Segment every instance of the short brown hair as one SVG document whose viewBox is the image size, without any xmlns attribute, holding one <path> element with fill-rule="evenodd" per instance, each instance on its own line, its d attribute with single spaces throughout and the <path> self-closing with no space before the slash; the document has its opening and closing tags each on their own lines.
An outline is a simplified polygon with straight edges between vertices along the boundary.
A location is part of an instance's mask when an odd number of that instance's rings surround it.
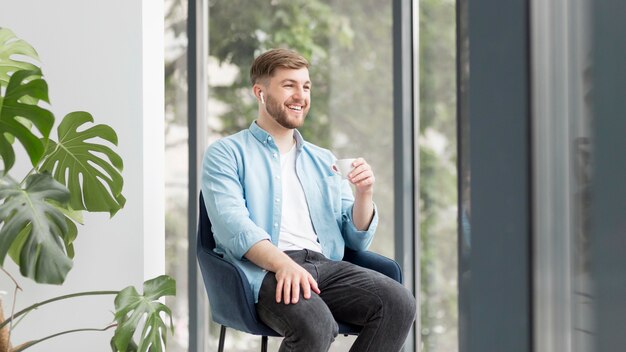
<svg viewBox="0 0 626 352">
<path fill-rule="evenodd" d="M 258 80 L 272 76 L 277 68 L 299 69 L 304 67 L 309 68 L 309 63 L 302 55 L 292 50 L 279 48 L 267 51 L 256 58 L 253 63 L 250 70 L 250 78 L 252 85 L 256 84 Z"/>
</svg>

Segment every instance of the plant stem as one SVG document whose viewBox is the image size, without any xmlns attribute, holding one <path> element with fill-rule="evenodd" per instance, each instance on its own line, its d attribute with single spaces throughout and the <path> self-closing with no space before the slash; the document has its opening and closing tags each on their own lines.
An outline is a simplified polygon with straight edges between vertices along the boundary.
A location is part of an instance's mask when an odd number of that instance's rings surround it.
<svg viewBox="0 0 626 352">
<path fill-rule="evenodd" d="M 33 172 L 37 171 L 37 168 L 35 167 L 33 167 L 25 176 L 20 183 L 21 186 L 23 186 L 25 182 L 29 175 L 30 176 Z"/>
<path fill-rule="evenodd" d="M 3 268 L 5 267 L 0 266 L 0 269 L 14 282 L 15 286 L 21 290 L 22 290 L 15 278 L 7 271 Z"/>
<path fill-rule="evenodd" d="M 90 291 L 86 292 L 82 292 L 66 295 L 55 297 L 42 302 L 36 303 L 18 312 L 11 316 L 11 318 L 7 319 L 0 324 L 0 329 L 10 322 L 14 319 L 28 312 L 46 304 L 61 300 L 82 296 L 101 295 L 114 295 L 119 293 L 121 291 Z"/>
<path fill-rule="evenodd" d="M 26 175 L 20 183 L 20 185 L 24 186 L 24 183 L 31 174 L 35 172 L 40 172 L 40 168 L 43 163 L 47 159 L 50 154 L 54 153 L 58 149 L 58 145 L 52 153 L 44 154 L 37 164 L 37 165 L 32 168 Z M 44 145 L 44 150 L 48 150 L 47 145 L 45 147 Z"/>
<path fill-rule="evenodd" d="M 11 311 L 11 315 L 9 318 L 10 323 L 9 328 L 8 334 L 7 341 L 10 345 L 11 338 L 11 335 L 13 327 L 13 321 L 16 304 L 16 302 L 18 290 L 22 290 L 22 289 L 16 280 L 9 272 L 4 269 L 4 267 L 0 267 L 5 274 L 14 282 L 15 287 L 13 295 L 13 299 Z M 2 328 L 0 325 L 0 329 Z M 4 326 L 5 324 L 1 325 Z"/>
<path fill-rule="evenodd" d="M 11 352 L 20 352 L 39 343 L 52 338 L 66 334 L 77 332 L 88 331 L 105 331 L 113 327 L 117 326 L 116 322 L 100 329 L 98 328 L 86 328 L 69 330 L 57 333 L 43 338 L 38 340 L 31 341 L 20 346 L 15 349 L 12 349 Z"/>
</svg>

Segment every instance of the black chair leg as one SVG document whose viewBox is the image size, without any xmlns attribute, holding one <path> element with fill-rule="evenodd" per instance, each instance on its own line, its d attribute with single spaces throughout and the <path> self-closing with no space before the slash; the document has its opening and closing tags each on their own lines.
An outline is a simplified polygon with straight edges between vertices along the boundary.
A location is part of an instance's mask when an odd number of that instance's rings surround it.
<svg viewBox="0 0 626 352">
<path fill-rule="evenodd" d="M 224 350 L 224 346 L 226 330 L 226 327 L 222 325 L 221 327 L 220 334 L 218 349 L 218 352 L 223 352 Z"/>
<path fill-rule="evenodd" d="M 268 342 L 268 337 L 266 336 L 262 336 L 261 348 L 261 352 L 267 352 Z"/>
</svg>

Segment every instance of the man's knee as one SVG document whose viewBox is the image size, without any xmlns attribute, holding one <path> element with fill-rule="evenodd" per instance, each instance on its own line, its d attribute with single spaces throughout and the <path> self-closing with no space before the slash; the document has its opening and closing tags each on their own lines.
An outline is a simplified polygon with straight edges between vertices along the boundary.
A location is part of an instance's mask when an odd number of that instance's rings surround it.
<svg viewBox="0 0 626 352">
<path fill-rule="evenodd" d="M 400 284 L 395 282 L 391 285 L 385 285 L 383 290 L 385 297 L 382 298 L 384 304 L 383 313 L 386 317 L 398 321 L 402 321 L 406 324 L 412 324 L 416 316 L 416 300 L 410 291 Z"/>
<path fill-rule="evenodd" d="M 338 334 L 338 327 L 336 321 L 330 315 L 330 318 L 323 321 L 309 321 L 299 326 L 292 327 L 294 333 L 299 341 L 303 345 L 310 346 L 311 350 L 327 350 Z"/>
</svg>

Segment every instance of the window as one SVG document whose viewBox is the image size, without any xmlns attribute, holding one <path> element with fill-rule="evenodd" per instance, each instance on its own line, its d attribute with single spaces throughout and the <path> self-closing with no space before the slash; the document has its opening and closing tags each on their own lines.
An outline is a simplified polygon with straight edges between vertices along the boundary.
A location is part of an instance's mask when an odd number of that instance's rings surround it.
<svg viewBox="0 0 626 352">
<path fill-rule="evenodd" d="M 373 0 L 353 2 L 320 0 L 310 1 L 279 1 L 217 0 L 209 4 L 209 90 L 208 143 L 248 127 L 257 116 L 257 103 L 252 94 L 248 74 L 250 65 L 254 58 L 265 50 L 276 47 L 287 47 L 302 53 L 310 62 L 310 73 L 313 84 L 311 109 L 304 125 L 300 130 L 306 140 L 331 150 L 338 158 L 363 157 L 372 165 L 376 175 L 375 199 L 381 215 L 379 227 L 371 249 L 388 257 L 394 257 L 394 199 L 393 114 L 392 3 Z M 227 344 L 240 351 L 256 351 L 260 338 L 229 331 Z M 352 344 L 352 338 L 339 337 L 333 345 L 333 350 L 342 351 Z M 281 339 L 270 339 L 270 347 L 279 345 Z M 217 329 L 213 327 L 212 332 L 216 334 L 210 340 L 217 341 Z"/>
</svg>

